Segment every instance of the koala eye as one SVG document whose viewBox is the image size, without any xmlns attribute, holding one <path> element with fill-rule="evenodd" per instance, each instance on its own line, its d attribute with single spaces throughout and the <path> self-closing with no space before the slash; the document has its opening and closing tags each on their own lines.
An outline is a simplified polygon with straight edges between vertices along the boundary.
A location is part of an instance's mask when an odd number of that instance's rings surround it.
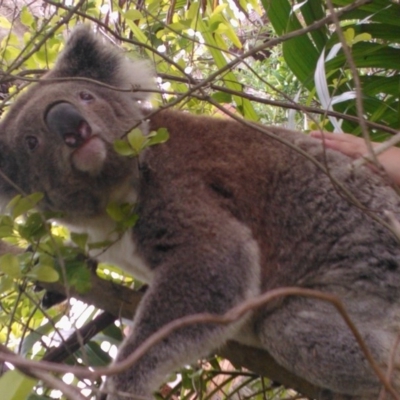
<svg viewBox="0 0 400 400">
<path fill-rule="evenodd" d="M 27 136 L 25 139 L 28 149 L 32 151 L 37 147 L 38 143 L 38 139 L 34 136 Z"/>
<path fill-rule="evenodd" d="M 88 101 L 87 102 L 94 100 L 93 94 L 92 96 L 90 93 L 83 91 L 79 93 L 80 98 L 84 101 Z"/>
</svg>

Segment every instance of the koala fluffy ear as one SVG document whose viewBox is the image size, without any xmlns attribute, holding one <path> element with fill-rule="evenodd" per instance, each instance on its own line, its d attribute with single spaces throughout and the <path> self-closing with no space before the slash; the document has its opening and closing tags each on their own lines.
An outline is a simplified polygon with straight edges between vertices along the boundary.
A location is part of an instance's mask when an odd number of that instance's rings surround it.
<svg viewBox="0 0 400 400">
<path fill-rule="evenodd" d="M 95 80 L 111 85 L 127 89 L 132 88 L 136 90 L 142 88 L 148 90 L 154 89 L 153 70 L 147 61 L 133 61 L 126 58 L 123 53 L 101 38 L 99 34 L 95 34 L 88 25 L 82 25 L 74 29 L 68 41 L 64 50 L 58 59 L 55 68 L 46 75 L 46 78 L 73 77 L 83 77 Z M 149 93 L 144 93 L 136 92 L 135 96 L 139 99 L 145 99 L 149 97 Z"/>
</svg>

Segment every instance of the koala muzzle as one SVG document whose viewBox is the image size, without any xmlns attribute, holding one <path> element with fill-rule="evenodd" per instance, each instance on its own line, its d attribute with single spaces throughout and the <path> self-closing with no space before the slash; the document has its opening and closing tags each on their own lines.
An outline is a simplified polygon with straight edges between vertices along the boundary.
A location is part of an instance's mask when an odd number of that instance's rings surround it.
<svg viewBox="0 0 400 400">
<path fill-rule="evenodd" d="M 58 134 L 63 140 L 66 145 L 73 148 L 77 148 L 83 145 L 92 135 L 92 130 L 90 126 L 77 109 L 71 104 L 66 102 L 62 102 L 54 105 L 49 109 L 45 117 L 45 121 L 50 132 Z"/>
</svg>

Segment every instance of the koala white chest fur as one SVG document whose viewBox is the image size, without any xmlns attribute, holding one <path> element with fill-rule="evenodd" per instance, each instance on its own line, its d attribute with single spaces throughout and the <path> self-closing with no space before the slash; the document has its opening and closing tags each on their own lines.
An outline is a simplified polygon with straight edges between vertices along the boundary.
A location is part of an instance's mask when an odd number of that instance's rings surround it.
<svg viewBox="0 0 400 400">
<path fill-rule="evenodd" d="M 378 364 L 385 370 L 400 331 L 400 248 L 397 239 L 379 220 L 385 221 L 385 211 L 399 212 L 399 197 L 384 181 L 365 168 L 350 170 L 345 156 L 329 151 L 325 155 L 319 143 L 303 134 L 279 128 L 240 124 L 231 120 L 193 116 L 165 109 L 149 114 L 140 109 L 140 101 L 146 98 L 146 93 L 113 90 L 109 87 L 151 87 L 151 78 L 146 72 L 143 63 L 130 65 L 115 49 L 105 45 L 84 26 L 74 32 L 53 70 L 17 100 L 0 124 L 0 168 L 9 179 L 0 179 L 0 196 L 6 200 L 15 196 L 17 186 L 25 193 L 42 192 L 45 199 L 38 205 L 44 210 L 63 212 L 63 222 L 78 232 L 87 232 L 94 243 L 112 237 L 113 225 L 105 213 L 109 202 L 136 203 L 137 223 L 101 255 L 100 259 L 113 262 L 150 284 L 135 318 L 134 329 L 119 351 L 118 360 L 123 360 L 147 338 L 166 324 L 181 317 L 204 312 L 221 315 L 242 302 L 274 288 L 294 286 L 332 293 L 340 298 Z M 376 399 L 380 391 L 380 384 L 349 328 L 331 304 L 305 297 L 288 297 L 258 310 L 242 320 L 228 326 L 201 324 L 178 329 L 168 339 L 157 344 L 131 368 L 106 381 L 107 400 L 125 400 L 123 392 L 135 396 L 150 397 L 168 373 L 211 352 L 233 338 L 264 348 L 286 369 L 321 388 L 320 399 Z M 167 142 L 148 149 L 139 160 L 118 155 L 113 148 L 113 143 L 141 121 L 152 130 L 166 128 L 171 136 Z M 359 208 L 334 186 L 324 170 L 326 162 L 333 177 L 358 200 Z M 395 354 L 393 385 L 400 390 L 399 354 Z M 275 137 L 299 148 L 318 162 L 314 162 Z M 50 78 L 90 78 L 54 81 Z"/>
</svg>

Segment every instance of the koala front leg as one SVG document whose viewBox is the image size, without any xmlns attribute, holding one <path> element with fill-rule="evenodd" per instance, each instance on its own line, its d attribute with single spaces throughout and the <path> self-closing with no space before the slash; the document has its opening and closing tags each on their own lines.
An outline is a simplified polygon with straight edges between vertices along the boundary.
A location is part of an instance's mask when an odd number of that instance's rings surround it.
<svg viewBox="0 0 400 400">
<path fill-rule="evenodd" d="M 174 250 L 169 257 L 166 253 L 164 262 L 157 267 L 152 284 L 145 294 L 134 321 L 133 331 L 120 348 L 117 361 L 125 359 L 146 339 L 166 324 L 183 316 L 206 312 L 220 315 L 247 298 L 258 294 L 259 276 L 259 263 L 257 247 L 246 229 L 235 223 L 236 228 L 227 235 L 220 233 L 218 238 L 213 235 L 213 243 L 208 242 L 205 246 L 201 246 L 197 240 L 193 248 L 185 246 L 182 250 Z M 228 326 L 205 324 L 198 324 L 176 330 L 159 343 L 154 345 L 138 362 L 122 373 L 109 378 L 106 383 L 106 389 L 110 391 L 107 400 L 125 400 L 128 398 L 117 392 L 125 392 L 131 394 L 133 398 L 137 396 L 148 398 L 159 386 L 165 378 L 179 367 L 192 362 L 208 354 L 221 345 L 236 332 L 241 325 L 241 320 Z"/>
</svg>

